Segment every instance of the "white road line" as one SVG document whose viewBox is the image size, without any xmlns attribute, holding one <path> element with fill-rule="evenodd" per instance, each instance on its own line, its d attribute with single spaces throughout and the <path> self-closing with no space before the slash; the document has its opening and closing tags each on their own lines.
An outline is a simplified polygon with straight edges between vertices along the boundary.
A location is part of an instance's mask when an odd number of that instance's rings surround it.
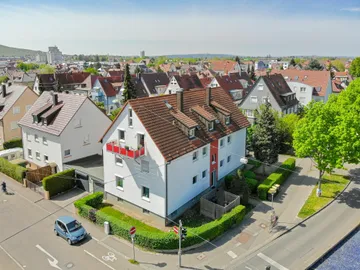
<svg viewBox="0 0 360 270">
<path fill-rule="evenodd" d="M 275 261 L 268 257 L 262 253 L 258 253 L 257 256 L 261 258 L 272 265 L 280 270 L 289 270 L 289 269 L 281 265 Z"/>
<path fill-rule="evenodd" d="M 238 242 L 240 243 L 236 243 L 235 246 L 235 247 L 239 247 L 242 243 Z"/>
<path fill-rule="evenodd" d="M 25 270 L 25 268 L 13 257 L 0 245 L 0 249 L 1 249 L 5 252 L 7 256 L 11 258 L 17 265 L 17 267 L 18 265 L 20 269 Z"/>
<path fill-rule="evenodd" d="M 234 259 L 238 257 L 237 256 L 234 252 L 230 250 L 230 251 L 227 252 L 227 253 L 230 257 Z"/>
<path fill-rule="evenodd" d="M 115 270 L 115 269 L 101 260 L 102 259 L 97 258 L 97 257 L 86 250 L 83 251 L 92 257 L 100 262 L 106 266 L 110 269 Z"/>
<path fill-rule="evenodd" d="M 91 238 L 98 242 L 100 241 L 96 238 L 92 236 L 91 237 Z"/>
</svg>

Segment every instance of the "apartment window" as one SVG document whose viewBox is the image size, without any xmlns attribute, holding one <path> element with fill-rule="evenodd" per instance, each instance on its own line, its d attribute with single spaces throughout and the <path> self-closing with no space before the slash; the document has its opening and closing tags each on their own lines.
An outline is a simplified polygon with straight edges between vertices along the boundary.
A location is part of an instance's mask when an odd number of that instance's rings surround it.
<svg viewBox="0 0 360 270">
<path fill-rule="evenodd" d="M 224 163 L 224 160 L 221 160 L 220 163 L 220 167 L 223 167 Z"/>
<path fill-rule="evenodd" d="M 32 151 L 29 147 L 28 149 L 28 157 L 31 158 L 32 158 Z"/>
<path fill-rule="evenodd" d="M 225 119 L 225 124 L 228 125 L 230 124 L 230 116 L 226 116 Z"/>
<path fill-rule="evenodd" d="M 115 176 L 116 183 L 116 187 L 121 190 L 123 190 L 123 184 L 124 178 L 120 176 L 115 175 L 117 176 Z"/>
<path fill-rule="evenodd" d="M 253 111 L 254 110 L 246 110 L 246 115 L 249 117 L 253 117 L 254 116 Z"/>
<path fill-rule="evenodd" d="M 255 96 L 251 96 L 250 99 L 251 103 L 257 103 L 258 102 L 258 98 Z"/>
<path fill-rule="evenodd" d="M 29 141 L 31 141 L 30 138 L 30 134 L 26 133 L 26 137 L 27 141 L 31 142 Z"/>
<path fill-rule="evenodd" d="M 41 152 L 36 151 L 36 158 L 37 160 L 41 160 L 40 153 Z"/>
<path fill-rule="evenodd" d="M 208 122 L 208 130 L 210 131 L 214 130 L 214 122 L 212 121 L 210 122 Z"/>
<path fill-rule="evenodd" d="M 223 147 L 224 145 L 224 139 L 220 139 L 220 147 Z"/>
<path fill-rule="evenodd" d="M 39 142 L 39 138 L 37 134 L 35 134 L 34 137 L 35 138 L 35 142 Z"/>
<path fill-rule="evenodd" d="M 26 105 L 25 110 L 26 108 L 26 112 L 29 111 L 32 106 L 33 105 Z"/>
<path fill-rule="evenodd" d="M 306 92 L 306 87 L 300 87 L 300 92 Z"/>
<path fill-rule="evenodd" d="M 212 157 L 212 164 L 216 163 L 216 154 L 213 154 Z"/>
<path fill-rule="evenodd" d="M 144 172 L 149 173 L 149 161 L 143 160 L 141 160 L 141 171 Z"/>
<path fill-rule="evenodd" d="M 231 142 L 231 138 L 230 134 L 227 138 L 227 143 L 230 144 Z"/>
<path fill-rule="evenodd" d="M 205 178 L 207 173 L 207 170 L 204 170 L 202 173 L 202 178 Z"/>
<path fill-rule="evenodd" d="M 118 134 L 119 140 L 124 141 L 125 141 L 125 131 L 123 130 L 118 130 Z"/>
<path fill-rule="evenodd" d="M 231 155 L 230 154 L 227 158 L 227 163 L 230 163 L 231 159 Z"/>
<path fill-rule="evenodd" d="M 189 129 L 189 138 L 191 138 L 195 137 L 195 129 L 193 128 L 191 129 Z"/>
<path fill-rule="evenodd" d="M 264 103 L 269 102 L 269 98 L 267 97 L 262 97 L 262 102 Z"/>
<path fill-rule="evenodd" d="M 193 161 L 196 161 L 198 158 L 198 153 L 196 150 L 193 154 L 193 159 L 192 157 Z"/>
<path fill-rule="evenodd" d="M 260 90 L 260 91 L 264 89 L 264 85 L 263 84 L 259 84 L 258 86 L 258 90 Z"/>
<path fill-rule="evenodd" d="M 132 127 L 133 125 L 133 120 L 132 115 L 133 117 L 133 112 L 131 108 L 129 108 L 128 111 L 128 123 L 129 127 Z"/>
<path fill-rule="evenodd" d="M 71 153 L 70 149 L 68 149 L 64 151 L 64 155 L 65 157 L 70 156 Z"/>
<path fill-rule="evenodd" d="M 44 153 L 44 162 L 47 163 L 48 163 L 48 155 L 45 155 Z"/>
<path fill-rule="evenodd" d="M 121 156 L 119 155 L 115 155 L 115 163 L 116 165 L 123 166 L 123 160 Z"/>
<path fill-rule="evenodd" d="M 147 199 L 148 200 L 150 195 L 149 188 L 143 186 L 142 189 L 142 198 Z"/>
<path fill-rule="evenodd" d="M 19 106 L 15 106 L 14 108 L 13 106 L 13 114 L 19 114 L 20 112 L 20 107 Z"/>
<path fill-rule="evenodd" d="M 74 127 L 77 128 L 81 127 L 81 119 L 75 119 L 74 122 Z"/>
<path fill-rule="evenodd" d="M 202 154 L 204 158 L 207 154 L 207 147 L 204 147 L 202 150 Z"/>
<path fill-rule="evenodd" d="M 89 135 L 88 133 L 84 138 L 84 145 L 86 145 L 90 144 L 90 140 Z"/>
<path fill-rule="evenodd" d="M 17 121 L 13 121 L 12 123 L 11 121 L 11 129 L 13 130 L 19 128 L 18 123 L 17 125 Z"/>
<path fill-rule="evenodd" d="M 44 145 L 48 145 L 48 143 L 46 137 L 43 137 L 43 143 Z"/>
<path fill-rule="evenodd" d="M 197 176 L 194 176 L 192 181 L 194 185 L 197 181 Z"/>
</svg>

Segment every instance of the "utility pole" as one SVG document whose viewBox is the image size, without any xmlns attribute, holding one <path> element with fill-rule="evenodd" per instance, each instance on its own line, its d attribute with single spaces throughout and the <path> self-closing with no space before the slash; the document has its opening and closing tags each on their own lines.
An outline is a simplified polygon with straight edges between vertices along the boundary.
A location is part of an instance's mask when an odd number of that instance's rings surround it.
<svg viewBox="0 0 360 270">
<path fill-rule="evenodd" d="M 178 265 L 180 269 L 181 267 L 181 249 L 182 233 L 182 222 L 183 221 L 179 220 L 179 233 L 178 231 L 179 239 L 179 249 L 178 256 L 179 254 L 178 261 Z"/>
</svg>

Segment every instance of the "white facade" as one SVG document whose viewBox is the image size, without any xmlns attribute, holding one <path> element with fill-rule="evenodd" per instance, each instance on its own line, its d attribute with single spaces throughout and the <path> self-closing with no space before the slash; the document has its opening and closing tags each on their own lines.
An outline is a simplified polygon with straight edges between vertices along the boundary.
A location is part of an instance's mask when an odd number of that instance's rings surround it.
<svg viewBox="0 0 360 270">
<path fill-rule="evenodd" d="M 62 52 L 58 49 L 59 48 L 55 46 L 53 47 L 49 47 L 49 49 L 47 53 L 47 60 L 49 64 L 58 64 L 63 63 L 64 59 L 63 58 Z"/>
<path fill-rule="evenodd" d="M 303 83 L 294 81 L 287 81 L 287 83 L 292 91 L 295 93 L 296 93 L 296 97 L 299 101 L 300 104 L 305 105 L 306 105 L 312 101 L 313 87 Z"/>
<path fill-rule="evenodd" d="M 101 154 L 102 150 L 102 145 L 98 142 L 101 137 L 112 121 L 98 109 L 88 98 L 79 109 L 63 131 L 59 137 L 36 129 L 23 126 L 22 128 L 22 132 L 24 155 L 24 159 L 41 167 L 47 165 L 47 162 L 56 162 L 58 171 L 63 171 L 63 164 L 75 160 L 97 154 Z M 29 156 L 29 148 L 31 151 L 31 156 Z"/>
<path fill-rule="evenodd" d="M 177 81 L 174 76 L 170 79 L 170 81 L 166 89 L 164 94 L 173 94 L 180 90 L 180 87 Z"/>
</svg>

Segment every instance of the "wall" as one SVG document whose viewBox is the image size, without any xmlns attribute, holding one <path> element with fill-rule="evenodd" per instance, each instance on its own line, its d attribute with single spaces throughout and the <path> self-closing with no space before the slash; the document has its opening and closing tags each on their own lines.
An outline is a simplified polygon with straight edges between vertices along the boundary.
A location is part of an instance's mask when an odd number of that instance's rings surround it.
<svg viewBox="0 0 360 270">
<path fill-rule="evenodd" d="M 162 217 L 165 217 L 165 199 L 166 195 L 165 188 L 165 160 L 148 133 L 133 110 L 133 127 L 128 127 L 128 111 L 129 105 L 127 105 L 122 112 L 114 124 L 103 139 L 104 174 L 105 184 L 105 191 L 113 195 Z M 115 154 L 106 150 L 106 143 L 111 141 L 118 140 L 118 129 L 125 129 L 125 142 L 121 143 L 124 147 L 126 145 L 135 150 L 138 144 L 137 137 L 137 133 L 143 133 L 145 142 L 145 155 L 136 160 L 126 157 L 123 158 L 123 166 L 115 165 Z M 149 161 L 150 172 L 141 172 L 140 163 L 142 159 Z M 116 187 L 115 174 L 124 178 L 123 191 Z M 150 191 L 150 200 L 148 201 L 142 198 L 142 186 L 148 187 Z"/>
<path fill-rule="evenodd" d="M 304 105 L 306 105 L 311 102 L 312 99 L 313 87 L 309 85 L 303 83 L 297 82 L 287 81 L 287 83 L 292 91 L 296 93 L 296 97 L 299 101 L 301 103 Z M 300 92 L 300 88 L 305 86 L 306 90 L 305 92 Z M 304 101 L 300 101 L 302 97 Z"/>
<path fill-rule="evenodd" d="M 3 122 L 4 121 L 0 120 L 0 144 L 1 148 L 2 148 L 4 141 L 4 133 Z"/>
<path fill-rule="evenodd" d="M 176 77 L 172 77 L 164 94 L 173 94 L 180 89 L 180 87 L 176 79 L 174 78 Z"/>
<path fill-rule="evenodd" d="M 99 110 L 93 102 L 87 99 L 85 101 L 68 124 L 60 136 L 61 140 L 61 154 L 63 162 L 65 163 L 89 156 L 102 153 L 102 145 L 98 142 L 108 127 L 111 123 L 111 120 L 103 113 Z M 66 157 L 64 155 L 64 151 L 70 148 L 70 156 Z M 81 127 L 76 127 L 77 120 L 81 120 Z M 84 140 L 89 136 L 89 142 L 85 144 Z"/>
<path fill-rule="evenodd" d="M 21 138 L 21 133 L 22 135 L 21 128 L 19 127 L 17 128 L 12 130 L 11 127 L 11 122 L 19 122 L 26 112 L 26 106 L 29 105 L 33 105 L 33 103 L 37 100 L 38 96 L 38 95 L 29 88 L 26 88 L 26 89 L 23 93 L 5 115 L 3 118 L 4 128 L 4 137 L 5 141 L 8 141 L 15 138 Z M 13 108 L 15 107 L 20 107 L 20 113 L 16 114 L 13 114 Z"/>
<path fill-rule="evenodd" d="M 324 98 L 324 102 L 328 102 L 327 101 L 329 97 L 331 93 L 332 95 L 332 86 L 331 77 L 329 76 L 327 87 L 326 92 Z"/>
</svg>

